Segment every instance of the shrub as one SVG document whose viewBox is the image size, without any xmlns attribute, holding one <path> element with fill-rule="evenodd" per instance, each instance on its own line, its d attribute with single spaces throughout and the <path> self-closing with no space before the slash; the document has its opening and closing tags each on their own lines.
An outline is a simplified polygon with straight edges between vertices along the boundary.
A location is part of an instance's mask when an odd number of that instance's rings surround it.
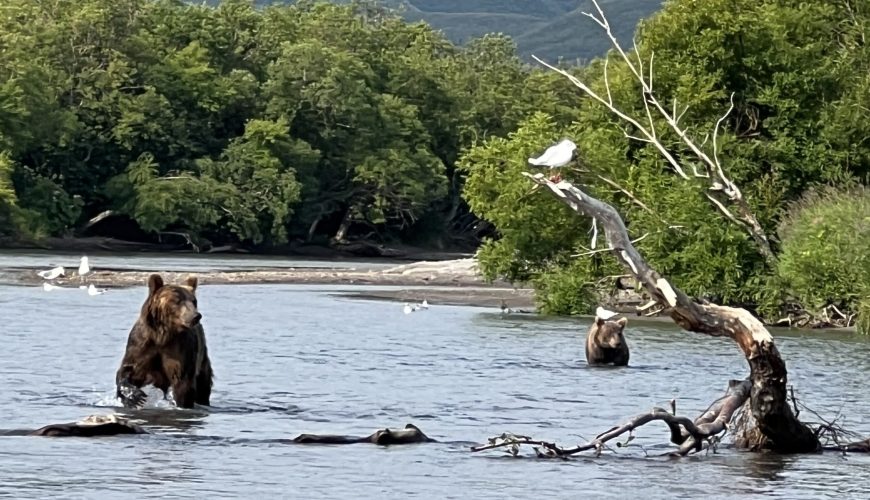
<svg viewBox="0 0 870 500">
<path fill-rule="evenodd" d="M 535 277 L 533 281 L 536 292 L 536 302 L 540 311 L 545 314 L 572 315 L 585 315 L 592 314 L 602 298 L 599 295 L 601 285 L 602 275 L 607 276 L 613 268 L 619 269 L 611 259 L 599 260 L 596 256 L 578 259 L 563 265 L 553 265 L 548 269 Z M 611 282 L 605 278 L 603 282 Z"/>
<path fill-rule="evenodd" d="M 832 304 L 849 314 L 863 309 L 861 320 L 866 326 L 870 299 L 870 252 L 870 192 L 865 188 L 839 189 L 829 187 L 810 192 L 792 206 L 780 225 L 781 253 L 777 272 L 796 299 L 811 312 Z"/>
<path fill-rule="evenodd" d="M 857 311 L 857 321 L 856 325 L 859 332 L 870 336 L 870 296 L 867 296 L 858 302 Z"/>
</svg>

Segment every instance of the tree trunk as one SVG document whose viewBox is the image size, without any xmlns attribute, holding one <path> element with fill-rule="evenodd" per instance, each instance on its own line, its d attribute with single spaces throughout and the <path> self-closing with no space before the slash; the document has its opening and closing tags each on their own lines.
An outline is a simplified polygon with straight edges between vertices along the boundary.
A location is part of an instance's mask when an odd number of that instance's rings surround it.
<svg viewBox="0 0 870 500">
<path fill-rule="evenodd" d="M 661 304 L 676 323 L 686 330 L 714 336 L 728 336 L 738 344 L 749 364 L 751 381 L 750 408 L 759 430 L 766 440 L 765 447 L 781 453 L 812 452 L 820 449 L 820 443 L 814 432 L 798 420 L 787 400 L 787 370 L 770 334 L 759 320 L 744 309 L 708 304 L 699 304 L 671 284 L 648 265 L 633 246 L 621 217 L 612 206 L 590 196 L 567 181 L 552 182 L 542 174 L 523 173 L 539 186 L 543 186 L 560 201 L 581 215 L 595 218 L 604 231 L 608 247 L 618 260 L 644 287 L 654 300 Z"/>
<path fill-rule="evenodd" d="M 341 223 L 333 238 L 333 242 L 338 242 L 336 243 L 344 242 L 346 239 L 347 233 L 349 229 L 352 222 L 352 215 L 353 211 L 352 208 L 348 208 L 346 211 Z"/>
</svg>

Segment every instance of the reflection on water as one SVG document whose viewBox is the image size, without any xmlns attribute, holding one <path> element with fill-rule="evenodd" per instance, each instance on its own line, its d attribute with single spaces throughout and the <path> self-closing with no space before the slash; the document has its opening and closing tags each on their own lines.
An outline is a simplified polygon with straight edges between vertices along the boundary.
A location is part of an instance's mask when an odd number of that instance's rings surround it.
<svg viewBox="0 0 870 500">
<path fill-rule="evenodd" d="M 497 310 L 433 305 L 429 311 L 404 315 L 401 304 L 334 297 L 335 286 L 202 286 L 200 302 L 216 377 L 212 408 L 183 410 L 161 407 L 125 412 L 155 434 L 90 440 L 11 437 L 0 439 L 0 496 L 131 496 L 246 496 L 322 498 L 444 498 L 565 497 L 581 492 L 598 498 L 739 498 L 757 496 L 789 498 L 864 497 L 870 488 L 870 459 L 858 456 L 816 455 L 785 457 L 744 453 L 722 448 L 717 454 L 676 460 L 656 456 L 667 450 L 667 427 L 650 425 L 620 454 L 558 462 L 468 453 L 467 445 L 507 431 L 574 444 L 632 416 L 676 397 L 680 413 L 694 415 L 723 393 L 728 380 L 747 373 L 740 351 L 730 342 L 681 332 L 666 324 L 629 322 L 627 337 L 632 349 L 632 366 L 626 369 L 588 369 L 583 361 L 583 336 L 589 320 L 500 315 Z M 114 372 L 144 294 L 142 287 L 99 295 L 46 293 L 35 287 L 0 287 L 3 345 L 0 361 L 5 390 L 0 392 L 4 429 L 37 427 L 112 411 Z M 831 419 L 842 409 L 847 427 L 870 435 L 869 344 L 858 336 L 793 335 L 775 332 L 801 399 Z M 286 440 L 304 432 L 366 435 L 378 428 L 402 426 L 412 421 L 440 443 L 386 449 L 368 445 L 314 447 L 286 445 Z"/>
</svg>

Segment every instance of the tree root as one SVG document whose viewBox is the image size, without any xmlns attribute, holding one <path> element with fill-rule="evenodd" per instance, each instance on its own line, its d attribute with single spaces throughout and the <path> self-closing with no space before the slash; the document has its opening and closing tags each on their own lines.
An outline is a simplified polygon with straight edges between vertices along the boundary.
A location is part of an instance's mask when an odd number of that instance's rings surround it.
<svg viewBox="0 0 870 500">
<path fill-rule="evenodd" d="M 670 442 L 678 446 L 678 450 L 668 454 L 674 456 L 683 456 L 716 446 L 721 439 L 723 433 L 729 430 L 729 424 L 735 412 L 749 399 L 752 383 L 748 380 L 738 381 L 734 380 L 729 382 L 729 386 L 724 396 L 715 401 L 695 420 L 675 415 L 675 401 L 671 401 L 671 411 L 656 407 L 648 412 L 637 415 L 620 425 L 612 428 L 598 435 L 590 442 L 570 448 L 563 448 L 551 442 L 536 440 L 529 437 L 506 433 L 489 439 L 488 444 L 472 447 L 471 451 L 475 452 L 506 447 L 513 456 L 517 456 L 521 445 L 532 445 L 538 458 L 564 458 L 586 451 L 593 450 L 598 457 L 604 449 L 606 443 L 628 433 L 626 442 L 617 443 L 617 447 L 626 447 L 634 438 L 634 430 L 652 421 L 663 421 L 670 430 Z"/>
</svg>

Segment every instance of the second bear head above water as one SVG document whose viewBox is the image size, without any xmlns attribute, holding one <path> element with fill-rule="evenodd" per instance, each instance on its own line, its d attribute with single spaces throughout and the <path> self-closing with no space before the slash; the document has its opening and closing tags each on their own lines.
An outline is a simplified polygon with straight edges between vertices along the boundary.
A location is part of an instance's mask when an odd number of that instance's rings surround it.
<svg viewBox="0 0 870 500">
<path fill-rule="evenodd" d="M 611 321 L 596 317 L 587 334 L 585 352 L 588 365 L 604 365 L 611 364 L 615 366 L 627 366 L 629 359 L 629 349 L 623 333 L 627 321 L 625 317 L 615 321 Z"/>
</svg>

